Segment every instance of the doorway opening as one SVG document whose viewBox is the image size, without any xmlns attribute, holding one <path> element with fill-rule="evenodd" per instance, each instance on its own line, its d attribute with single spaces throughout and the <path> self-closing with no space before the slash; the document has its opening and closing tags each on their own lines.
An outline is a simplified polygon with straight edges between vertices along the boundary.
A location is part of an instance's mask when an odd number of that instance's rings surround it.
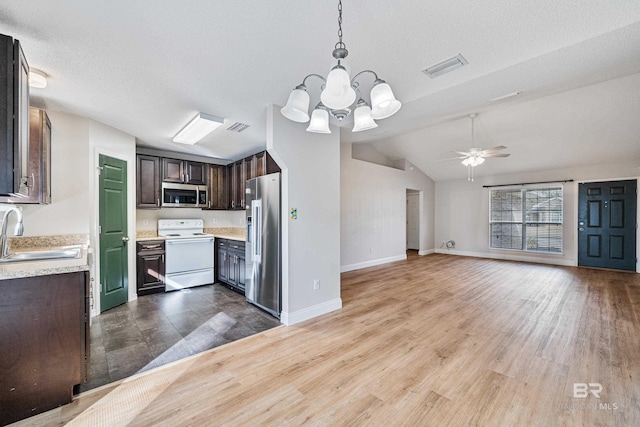
<svg viewBox="0 0 640 427">
<path fill-rule="evenodd" d="M 420 251 L 420 229 L 421 207 L 420 201 L 422 197 L 421 192 L 418 190 L 406 189 L 406 250 Z"/>
</svg>

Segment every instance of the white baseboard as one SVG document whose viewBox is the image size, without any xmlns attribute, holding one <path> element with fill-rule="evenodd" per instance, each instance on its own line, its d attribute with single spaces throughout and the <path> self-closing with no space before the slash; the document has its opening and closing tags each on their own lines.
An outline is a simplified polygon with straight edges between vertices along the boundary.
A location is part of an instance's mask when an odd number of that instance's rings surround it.
<svg viewBox="0 0 640 427">
<path fill-rule="evenodd" d="M 373 260 L 342 266 L 341 265 L 340 271 L 341 273 L 360 269 L 379 265 L 397 261 L 406 260 L 407 258 L 406 254 L 401 255 Z"/>
<path fill-rule="evenodd" d="M 288 325 L 292 325 L 342 308 L 342 301 L 340 297 L 336 299 L 332 300 L 290 313 L 283 311 L 281 313 L 281 323 Z"/>
<path fill-rule="evenodd" d="M 427 250 L 423 250 L 418 252 L 418 255 L 421 256 L 427 255 L 435 253 L 435 249 L 431 249 Z"/>
<path fill-rule="evenodd" d="M 435 249 L 436 253 L 453 255 L 475 257 L 492 259 L 516 261 L 547 264 L 566 266 L 577 266 L 577 261 L 570 259 L 561 259 L 554 255 L 535 257 L 537 256 L 521 256 L 508 254 L 498 253 L 475 252 L 463 251 L 452 249 Z"/>
</svg>

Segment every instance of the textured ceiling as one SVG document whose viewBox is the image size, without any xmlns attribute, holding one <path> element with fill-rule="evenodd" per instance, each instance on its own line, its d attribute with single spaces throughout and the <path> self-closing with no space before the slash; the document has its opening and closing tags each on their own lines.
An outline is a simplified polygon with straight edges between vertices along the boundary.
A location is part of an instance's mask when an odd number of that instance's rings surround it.
<svg viewBox="0 0 640 427">
<path fill-rule="evenodd" d="M 487 161 L 479 174 L 493 174 L 631 159 L 640 159 L 640 53 L 640 3 L 636 0 L 574 0 L 508 1 L 503 0 L 421 1 L 344 0 L 343 27 L 352 73 L 370 68 L 389 83 L 404 106 L 394 117 L 380 121 L 378 129 L 353 134 L 348 123 L 342 123 L 341 140 L 372 144 L 391 159 L 406 158 L 436 180 L 465 178 L 465 169 L 432 160 L 450 157 L 450 151 L 470 147 L 469 113 L 478 111 L 478 145 L 507 145 L 511 158 Z M 34 105 L 88 117 L 135 136 L 141 145 L 232 160 L 265 147 L 265 106 L 285 103 L 290 90 L 309 73 L 326 74 L 332 62 L 331 53 L 337 37 L 337 2 L 308 0 L 266 2 L 243 0 L 194 1 L 138 1 L 4 0 L 0 3 L 0 32 L 20 39 L 30 65 L 49 75 L 49 88 L 31 90 Z M 172 143 L 171 137 L 199 111 L 251 125 L 239 135 L 222 127 L 193 147 Z M 433 80 L 427 77 L 421 70 L 460 52 L 470 65 Z M 488 100 L 519 90 L 522 95 L 499 103 Z M 317 101 L 320 89 L 310 86 L 312 104 Z M 559 148 L 552 158 L 540 148 Z M 372 84 L 364 78 L 363 90 Z"/>
</svg>

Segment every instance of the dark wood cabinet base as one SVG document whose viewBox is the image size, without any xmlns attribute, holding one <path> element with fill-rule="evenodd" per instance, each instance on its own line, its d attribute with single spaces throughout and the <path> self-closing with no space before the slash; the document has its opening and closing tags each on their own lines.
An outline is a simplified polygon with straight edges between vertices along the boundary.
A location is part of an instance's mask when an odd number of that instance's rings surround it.
<svg viewBox="0 0 640 427">
<path fill-rule="evenodd" d="M 152 240 L 148 241 L 141 241 L 136 243 L 137 263 L 137 295 L 145 295 L 155 293 L 161 293 L 165 292 L 165 284 L 164 280 L 165 270 L 165 242 L 162 240 Z"/>
<path fill-rule="evenodd" d="M 72 402 L 74 386 L 86 381 L 88 364 L 88 288 L 87 272 L 76 272 L 56 275 L 0 280 L 0 291 L 3 296 L 0 302 L 0 425 L 5 425 Z"/>
</svg>

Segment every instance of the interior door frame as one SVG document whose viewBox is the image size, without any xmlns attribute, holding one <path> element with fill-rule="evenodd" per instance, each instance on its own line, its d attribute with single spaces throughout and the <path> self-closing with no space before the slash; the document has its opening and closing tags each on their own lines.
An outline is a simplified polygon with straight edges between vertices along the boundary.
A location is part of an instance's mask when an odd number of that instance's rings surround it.
<svg viewBox="0 0 640 427">
<path fill-rule="evenodd" d="M 576 217 L 575 218 L 574 243 L 575 251 L 575 265 L 578 265 L 579 238 L 577 229 L 579 210 L 579 196 L 578 192 L 579 184 L 583 183 L 606 182 L 613 181 L 636 180 L 638 190 L 637 194 L 636 225 L 636 256 L 639 261 L 636 264 L 636 273 L 640 273 L 640 176 L 634 177 L 606 178 L 583 180 L 577 180 L 575 183 L 575 192 L 574 209 Z"/>
<path fill-rule="evenodd" d="M 128 291 L 128 301 L 136 300 L 137 296 L 135 261 L 135 232 L 136 228 L 135 219 L 135 154 L 133 159 L 119 152 L 96 146 L 92 158 L 93 163 L 90 167 L 90 174 L 93 180 L 92 190 L 93 206 L 93 214 L 91 220 L 90 234 L 91 245 L 93 252 L 93 268 L 91 272 L 91 291 L 93 298 L 91 309 L 91 318 L 100 314 L 100 235 L 98 231 L 99 223 L 99 206 L 100 202 L 99 191 L 99 161 L 100 155 L 111 157 L 126 162 L 127 166 L 127 231 L 130 238 L 128 244 L 128 257 L 127 261 L 129 282 Z"/>
<path fill-rule="evenodd" d="M 405 249 L 409 249 L 408 246 L 408 227 L 409 209 L 408 205 L 409 197 L 413 197 L 417 198 L 417 210 L 416 214 L 417 218 L 417 230 L 418 234 L 414 237 L 417 239 L 418 247 L 417 249 L 419 253 L 421 249 L 422 217 L 422 202 L 423 198 L 422 191 L 408 188 L 405 191 Z"/>
</svg>

